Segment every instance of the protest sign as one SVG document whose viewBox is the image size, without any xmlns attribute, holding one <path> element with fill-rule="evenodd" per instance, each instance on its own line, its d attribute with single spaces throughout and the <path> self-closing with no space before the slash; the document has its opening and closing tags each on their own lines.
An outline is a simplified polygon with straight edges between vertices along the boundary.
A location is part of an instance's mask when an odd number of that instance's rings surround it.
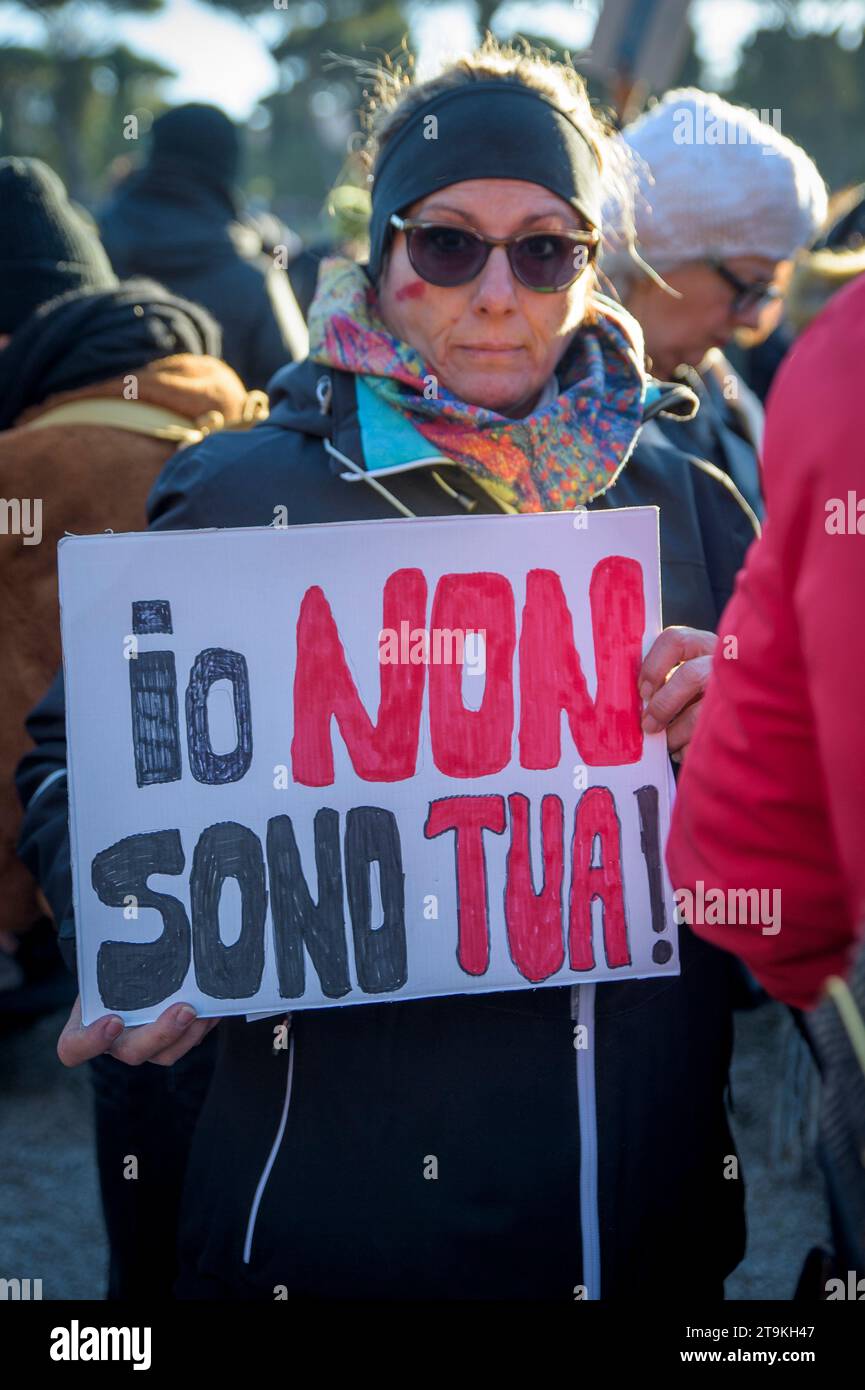
<svg viewBox="0 0 865 1390">
<path fill-rule="evenodd" d="M 204 1015 L 242 1014 L 678 973 L 675 912 L 661 850 L 670 814 L 669 766 L 664 735 L 642 735 L 636 673 L 660 626 L 657 510 L 649 509 L 64 538 L 59 561 L 69 749 L 70 823 L 80 986 L 85 1023 L 113 1010 L 133 1024 L 151 1020 L 172 1002 L 189 1001 Z"/>
</svg>

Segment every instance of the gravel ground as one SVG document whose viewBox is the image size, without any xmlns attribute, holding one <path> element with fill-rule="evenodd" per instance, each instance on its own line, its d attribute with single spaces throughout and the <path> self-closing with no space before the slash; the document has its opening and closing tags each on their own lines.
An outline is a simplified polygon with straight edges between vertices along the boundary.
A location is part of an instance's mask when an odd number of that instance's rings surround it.
<svg viewBox="0 0 865 1390">
<path fill-rule="evenodd" d="M 100 1215 L 92 1133 L 89 1079 L 85 1070 L 66 1071 L 57 1060 L 54 1046 L 65 1015 L 61 1013 L 42 1018 L 29 1028 L 0 1039 L 0 1277 L 42 1278 L 44 1299 L 98 1299 L 103 1296 L 107 1255 Z M 785 1010 L 776 1005 L 738 1014 L 732 1086 L 734 1106 L 733 1120 L 747 1192 L 749 1239 L 748 1256 L 726 1283 L 729 1300 L 790 1299 L 808 1248 L 827 1241 L 827 1219 L 819 1176 L 813 1161 L 813 1087 L 810 1063 Z"/>
<path fill-rule="evenodd" d="M 814 1066 L 787 1010 L 774 1003 L 736 1014 L 736 1038 L 731 1083 L 733 1101 L 732 1122 L 745 1183 L 748 1236 L 747 1256 L 725 1285 L 728 1300 L 791 1299 L 805 1258 L 812 1245 L 829 1246 L 829 1224 L 821 1177 L 814 1159 L 818 1091 Z"/>
<path fill-rule="evenodd" d="M 67 1070 L 56 1056 L 56 1041 L 68 1011 L 42 1017 L 28 1028 L 0 1038 L 0 1220 L 0 1277 L 41 1278 L 43 1299 L 102 1299 L 108 1261 L 97 1184 L 89 1075 L 86 1068 Z"/>
</svg>

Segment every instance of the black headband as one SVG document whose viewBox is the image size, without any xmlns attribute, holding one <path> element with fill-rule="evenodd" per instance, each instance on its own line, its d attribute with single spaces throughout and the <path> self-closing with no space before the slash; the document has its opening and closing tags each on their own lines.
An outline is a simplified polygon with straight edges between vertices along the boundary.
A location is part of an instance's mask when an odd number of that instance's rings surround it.
<svg viewBox="0 0 865 1390">
<path fill-rule="evenodd" d="M 467 180 L 501 178 L 537 183 L 563 198 L 594 227 L 600 228 L 602 196 L 599 160 L 589 139 L 573 119 L 540 91 L 515 81 L 478 79 L 470 84 L 449 88 L 418 107 L 385 145 L 374 166 L 370 231 L 369 271 L 374 281 L 379 277 L 390 231 L 390 217 L 433 191 Z"/>
</svg>

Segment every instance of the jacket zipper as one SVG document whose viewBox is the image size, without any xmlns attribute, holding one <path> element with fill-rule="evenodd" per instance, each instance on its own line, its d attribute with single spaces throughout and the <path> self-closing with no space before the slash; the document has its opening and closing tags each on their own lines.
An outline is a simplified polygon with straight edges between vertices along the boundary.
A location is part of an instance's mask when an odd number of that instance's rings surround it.
<svg viewBox="0 0 865 1390">
<path fill-rule="evenodd" d="M 275 1138 L 256 1187 L 248 1219 L 243 1251 L 243 1263 L 249 1265 L 251 1256 L 251 1249 L 260 1205 L 285 1132 L 291 1100 L 293 1083 L 295 1050 L 295 1036 L 292 1025 L 292 1017 L 290 1013 L 286 1019 L 289 1032 L 289 1048 L 285 1094 L 281 1117 Z"/>
<path fill-rule="evenodd" d="M 579 1192 L 582 1247 L 582 1280 L 588 1301 L 600 1298 L 601 1260 L 598 1197 L 598 1147 L 595 1064 L 595 985 L 572 986 L 571 995 L 571 1019 L 586 1028 L 587 1047 L 575 1049 L 577 1097 L 579 1122 L 580 1166 Z"/>
</svg>

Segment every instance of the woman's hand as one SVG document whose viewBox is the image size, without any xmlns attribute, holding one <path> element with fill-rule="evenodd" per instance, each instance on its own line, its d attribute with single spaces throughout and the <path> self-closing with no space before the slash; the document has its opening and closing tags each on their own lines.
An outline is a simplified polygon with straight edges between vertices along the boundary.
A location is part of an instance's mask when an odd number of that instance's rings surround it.
<svg viewBox="0 0 865 1390">
<path fill-rule="evenodd" d="M 654 734 L 666 728 L 668 750 L 674 761 L 681 762 L 684 751 L 693 735 L 711 669 L 713 652 L 718 639 L 715 633 L 680 626 L 665 628 L 654 642 L 643 663 L 638 678 L 640 696 L 645 705 L 642 726 L 645 733 Z"/>
<path fill-rule="evenodd" d="M 106 1053 L 134 1067 L 147 1061 L 169 1067 L 204 1038 L 220 1020 L 216 1019 L 198 1019 L 192 1006 L 180 1003 L 168 1007 L 155 1022 L 128 1027 L 115 1015 L 108 1015 L 86 1027 L 82 1026 L 80 1000 L 78 995 L 58 1041 L 57 1053 L 64 1066 L 73 1067 Z"/>
</svg>

